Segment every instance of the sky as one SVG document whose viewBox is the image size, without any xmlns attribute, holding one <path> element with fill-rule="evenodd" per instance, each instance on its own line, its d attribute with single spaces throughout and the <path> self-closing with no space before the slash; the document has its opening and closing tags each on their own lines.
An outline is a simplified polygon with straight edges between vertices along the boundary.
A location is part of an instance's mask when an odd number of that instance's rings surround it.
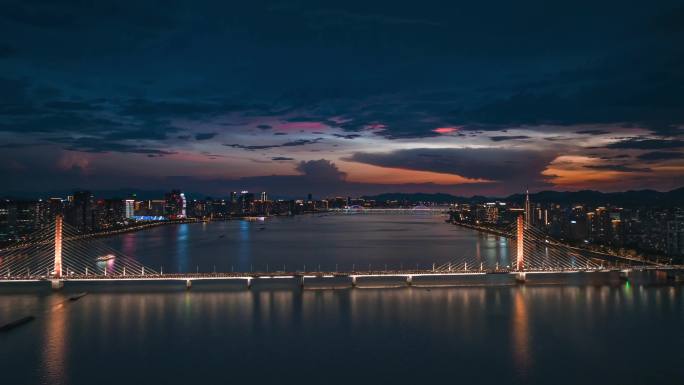
<svg viewBox="0 0 684 385">
<path fill-rule="evenodd" d="M 604 191 L 636 189 L 668 190 L 684 186 L 684 4 L 680 1 L 430 1 L 144 1 L 0 1 L 0 193 L 54 191 L 84 188 L 93 190 L 134 189 L 155 190 L 175 188 L 219 196 L 236 190 L 267 191 L 273 196 L 340 196 L 398 192 L 418 192 L 500 196 L 523 191 L 594 189 Z"/>
</svg>

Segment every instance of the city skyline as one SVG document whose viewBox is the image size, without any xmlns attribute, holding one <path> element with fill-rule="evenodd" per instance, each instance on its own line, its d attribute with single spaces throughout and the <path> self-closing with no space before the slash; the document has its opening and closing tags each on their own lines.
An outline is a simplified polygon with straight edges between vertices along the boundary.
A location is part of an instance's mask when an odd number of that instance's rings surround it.
<svg viewBox="0 0 684 385">
<path fill-rule="evenodd" d="M 424 4 L 419 10 L 409 5 L 379 2 L 368 4 L 351 2 L 342 7 L 310 2 L 291 4 L 203 4 L 160 7 L 149 1 L 126 6 L 103 2 L 88 8 L 69 4 L 10 1 L 0 18 L 2 35 L 14 39 L 0 39 L 0 173 L 4 182 L 1 193 L 82 188 L 105 190 L 124 185 L 143 190 L 182 188 L 220 196 L 235 190 L 280 191 L 289 196 L 310 191 L 317 195 L 360 195 L 390 192 L 415 192 L 502 196 L 523 190 L 583 190 L 618 191 L 647 188 L 663 191 L 679 188 L 684 174 L 682 82 L 682 7 L 675 1 L 626 6 L 623 2 L 579 3 L 569 7 L 531 2 L 495 4 L 501 12 L 491 13 L 489 4 Z"/>
<path fill-rule="evenodd" d="M 552 1 L 228 0 L 0 0 L 0 367 L 3 383 L 64 385 L 107 384 L 424 384 L 681 384 L 684 330 L 684 1 Z"/>
<path fill-rule="evenodd" d="M 132 231 L 166 223 L 174 224 L 197 221 L 256 220 L 312 214 L 413 213 L 449 214 L 448 222 L 468 226 L 478 230 L 500 232 L 515 222 L 526 231 L 538 231 L 562 242 L 625 255 L 650 254 L 651 260 L 666 257 L 680 258 L 684 253 L 684 229 L 681 205 L 684 187 L 664 194 L 650 190 L 607 194 L 589 191 L 574 193 L 549 192 L 517 194 L 499 198 L 476 196 L 470 198 L 458 197 L 446 194 L 387 194 L 359 197 L 315 197 L 310 193 L 298 199 L 275 198 L 267 192 L 234 191 L 225 197 L 192 197 L 177 189 L 153 196 L 138 196 L 134 194 L 105 197 L 84 190 L 72 192 L 65 197 L 52 197 L 48 199 L 30 199 L 26 198 L 0 199 L 0 246 L 30 237 L 31 233 L 54 223 L 56 217 L 64 218 L 64 222 L 83 234 L 111 235 L 123 231 Z"/>
</svg>

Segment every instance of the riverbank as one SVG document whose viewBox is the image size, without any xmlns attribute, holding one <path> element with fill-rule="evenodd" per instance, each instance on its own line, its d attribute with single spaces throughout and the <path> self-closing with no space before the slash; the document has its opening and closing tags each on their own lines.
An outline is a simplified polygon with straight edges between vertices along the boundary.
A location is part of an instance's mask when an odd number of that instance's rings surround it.
<svg viewBox="0 0 684 385">
<path fill-rule="evenodd" d="M 589 253 L 604 258 L 618 258 L 631 261 L 637 263 L 643 263 L 647 262 L 657 264 L 661 263 L 655 258 L 651 259 L 644 256 L 636 255 L 638 256 L 620 254 L 615 252 L 608 252 L 581 247 L 553 240 L 546 239 L 543 243 L 548 245 L 566 248 L 575 251 Z M 512 239 L 514 238 L 513 234 L 507 233 L 500 230 L 482 226 L 478 226 L 461 222 L 453 221 L 448 221 L 448 223 L 466 228 Z M 542 243 L 541 239 L 536 242 Z"/>
</svg>

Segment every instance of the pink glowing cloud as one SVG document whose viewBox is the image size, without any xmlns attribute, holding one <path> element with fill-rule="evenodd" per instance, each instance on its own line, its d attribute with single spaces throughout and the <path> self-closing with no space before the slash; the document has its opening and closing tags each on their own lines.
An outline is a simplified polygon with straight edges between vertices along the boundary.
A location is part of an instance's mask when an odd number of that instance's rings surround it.
<svg viewBox="0 0 684 385">
<path fill-rule="evenodd" d="M 461 128 L 457 127 L 440 127 L 432 130 L 433 132 L 441 134 L 447 134 L 455 132 L 459 130 Z"/>
<path fill-rule="evenodd" d="M 379 123 L 374 123 L 366 125 L 365 126 L 364 128 L 368 130 L 382 130 L 386 129 L 387 126 L 383 124 Z"/>
<path fill-rule="evenodd" d="M 66 152 L 61 155 L 57 161 L 57 167 L 61 170 L 68 171 L 66 170 L 77 169 L 83 173 L 88 174 L 92 171 L 91 160 L 92 156 L 83 153 L 71 152 Z"/>
</svg>

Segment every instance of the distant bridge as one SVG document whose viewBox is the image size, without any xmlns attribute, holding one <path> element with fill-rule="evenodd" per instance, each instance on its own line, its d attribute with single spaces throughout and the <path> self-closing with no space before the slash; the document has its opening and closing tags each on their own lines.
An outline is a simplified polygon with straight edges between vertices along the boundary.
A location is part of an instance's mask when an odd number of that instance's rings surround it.
<svg viewBox="0 0 684 385">
<path fill-rule="evenodd" d="M 457 257 L 448 262 L 422 269 L 373 269 L 369 265 L 367 270 L 353 268 L 348 271 L 310 271 L 305 268 L 293 271 L 280 271 L 192 273 L 164 273 L 145 266 L 135 259 L 109 247 L 96 239 L 83 237 L 73 228 L 63 223 L 59 215 L 54 224 L 33 234 L 26 242 L 0 251 L 0 283 L 49 281 L 54 289 L 60 289 L 65 282 L 112 282 L 183 281 L 189 289 L 194 281 L 219 281 L 242 280 L 250 288 L 253 280 L 282 279 L 295 279 L 303 286 L 307 279 L 347 279 L 353 288 L 359 279 L 383 277 L 401 278 L 408 285 L 412 285 L 415 278 L 433 277 L 480 276 L 495 274 L 509 274 L 519 282 L 525 282 L 528 274 L 584 273 L 618 271 L 625 280 L 632 269 L 663 270 L 676 279 L 682 278 L 681 273 L 684 267 L 631 259 L 612 255 L 605 258 L 551 241 L 534 229 L 524 229 L 522 217 L 508 230 L 501 233 L 512 238 L 514 254 L 510 256 L 511 265 L 501 266 L 497 263 L 492 265 L 474 256 Z"/>
<path fill-rule="evenodd" d="M 329 209 L 328 213 L 339 214 L 423 214 L 432 215 L 447 214 L 449 209 L 447 206 L 429 206 L 419 205 L 411 207 L 401 208 L 369 208 L 358 205 L 353 205 L 342 208 Z"/>
</svg>

